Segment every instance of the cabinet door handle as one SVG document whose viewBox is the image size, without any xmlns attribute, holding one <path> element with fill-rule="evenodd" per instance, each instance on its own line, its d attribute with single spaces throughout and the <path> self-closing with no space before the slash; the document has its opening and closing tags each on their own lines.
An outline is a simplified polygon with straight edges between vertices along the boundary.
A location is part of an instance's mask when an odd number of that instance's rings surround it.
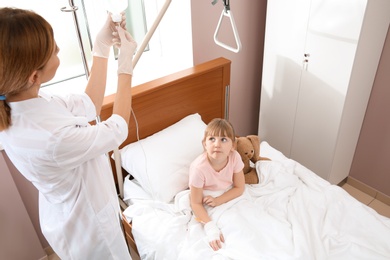
<svg viewBox="0 0 390 260">
<path fill-rule="evenodd" d="M 305 70 L 309 69 L 308 68 L 308 64 L 310 55 L 309 53 L 304 53 L 303 68 Z"/>
</svg>

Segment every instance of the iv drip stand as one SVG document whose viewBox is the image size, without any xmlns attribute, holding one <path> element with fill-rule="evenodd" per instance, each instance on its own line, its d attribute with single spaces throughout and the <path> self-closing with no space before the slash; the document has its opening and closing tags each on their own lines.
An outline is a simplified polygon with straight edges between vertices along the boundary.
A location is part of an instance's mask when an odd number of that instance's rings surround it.
<svg viewBox="0 0 390 260">
<path fill-rule="evenodd" d="M 165 14 L 172 0 L 166 0 L 164 4 L 151 27 L 145 36 L 143 41 L 140 46 L 133 59 L 133 67 L 134 69 L 137 63 L 158 26 L 160 22 Z M 70 10 L 65 7 L 61 8 L 61 11 L 66 12 L 72 12 L 77 33 L 79 44 L 81 50 L 83 63 L 86 74 L 87 80 L 89 77 L 89 69 L 86 57 L 79 26 L 78 20 L 75 12 L 79 9 L 74 4 L 73 0 L 69 0 Z M 123 186 L 123 178 L 121 164 L 121 159 L 119 151 L 119 148 L 114 148 L 113 152 L 117 177 L 119 192 L 119 196 L 123 199 L 124 195 Z M 100 118 L 99 115 L 96 119 L 97 122 L 100 122 Z"/>
<path fill-rule="evenodd" d="M 70 9 L 68 9 L 65 7 L 61 8 L 61 11 L 64 12 L 72 12 L 74 22 L 77 34 L 78 41 L 81 52 L 81 56 L 83 63 L 84 68 L 87 80 L 89 78 L 89 74 L 90 74 L 88 65 L 83 44 L 80 30 L 78 20 L 76 13 L 76 12 L 78 9 L 78 7 L 74 5 L 74 1 L 73 0 L 69 0 L 69 3 Z"/>
</svg>

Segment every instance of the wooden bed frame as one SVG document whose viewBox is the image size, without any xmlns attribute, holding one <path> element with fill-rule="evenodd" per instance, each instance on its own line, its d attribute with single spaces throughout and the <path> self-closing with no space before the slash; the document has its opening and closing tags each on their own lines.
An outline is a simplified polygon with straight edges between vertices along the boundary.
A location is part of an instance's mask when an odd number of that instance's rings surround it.
<svg viewBox="0 0 390 260">
<path fill-rule="evenodd" d="M 186 116 L 195 113 L 199 113 L 206 124 L 214 118 L 228 118 L 228 114 L 230 77 L 230 68 L 231 62 L 224 58 L 218 58 L 216 59 L 170 75 L 133 87 L 132 107 L 138 123 L 138 128 L 139 138 L 142 139 L 155 133 L 177 122 Z M 115 98 L 115 94 L 105 97 L 101 115 L 102 120 L 107 119 L 112 113 L 113 102 Z M 131 223 L 129 223 L 123 218 L 123 223 L 127 242 L 132 252 L 138 254 L 134 239 L 131 233 Z M 131 118 L 129 126 L 129 134 L 127 138 L 120 148 L 130 143 L 137 141 L 137 132 L 134 118 Z M 114 161 L 111 160 L 115 180 L 118 187 Z M 123 173 L 124 177 L 128 173 Z M 123 208 L 124 203 L 121 203 Z"/>
</svg>

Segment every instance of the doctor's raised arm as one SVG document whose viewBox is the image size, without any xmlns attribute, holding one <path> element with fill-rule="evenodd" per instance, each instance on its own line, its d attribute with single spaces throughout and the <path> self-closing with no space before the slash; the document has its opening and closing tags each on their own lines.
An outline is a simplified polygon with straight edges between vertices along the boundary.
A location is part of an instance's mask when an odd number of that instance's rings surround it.
<svg viewBox="0 0 390 260">
<path fill-rule="evenodd" d="M 95 105 L 96 109 L 96 114 L 99 115 L 100 113 L 103 101 L 107 78 L 107 69 L 108 59 L 110 52 L 110 48 L 114 45 L 119 48 L 118 65 L 118 77 L 116 98 L 114 104 L 113 113 L 122 116 L 128 124 L 131 111 L 131 86 L 133 70 L 132 60 L 137 44 L 132 37 L 129 32 L 126 31 L 126 20 L 123 15 L 121 23 L 114 23 L 111 18 L 111 15 L 107 15 L 107 20 L 98 34 L 93 45 L 93 61 L 87 86 L 85 91 Z"/>
</svg>

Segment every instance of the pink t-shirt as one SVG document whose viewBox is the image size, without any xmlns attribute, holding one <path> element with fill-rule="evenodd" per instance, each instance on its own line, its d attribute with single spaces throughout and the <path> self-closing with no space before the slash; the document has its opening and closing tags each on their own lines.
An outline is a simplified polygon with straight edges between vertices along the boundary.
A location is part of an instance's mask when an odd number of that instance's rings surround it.
<svg viewBox="0 0 390 260">
<path fill-rule="evenodd" d="M 240 156 L 238 152 L 234 150 L 235 151 L 230 152 L 227 165 L 220 171 L 218 172 L 213 169 L 208 160 L 206 151 L 195 159 L 192 163 L 190 167 L 189 176 L 189 185 L 198 188 L 202 188 L 205 190 L 225 190 L 230 187 L 233 183 L 233 174 L 239 172 L 243 169 L 244 165 Z"/>
</svg>

